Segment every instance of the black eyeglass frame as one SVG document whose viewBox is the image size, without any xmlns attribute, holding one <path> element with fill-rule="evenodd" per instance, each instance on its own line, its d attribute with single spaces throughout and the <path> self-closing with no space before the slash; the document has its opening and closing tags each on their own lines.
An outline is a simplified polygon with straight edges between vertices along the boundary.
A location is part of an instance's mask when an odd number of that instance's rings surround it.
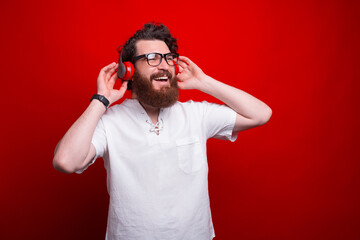
<svg viewBox="0 0 360 240">
<path fill-rule="evenodd" d="M 142 58 L 146 57 L 146 58 L 148 65 L 153 66 L 157 66 L 161 64 L 163 58 L 164 58 L 166 62 L 169 66 L 173 66 L 177 64 L 178 62 L 179 55 L 180 54 L 171 52 L 169 53 L 164 54 L 153 52 L 155 53 L 150 53 L 137 56 L 133 58 L 133 62 L 135 65 L 135 62 Z M 151 65 L 149 62 L 148 56 L 152 54 L 156 54 L 161 56 L 160 61 L 157 65 Z M 166 57 L 169 55 L 175 55 L 176 57 L 176 63 L 172 62 L 173 65 L 169 64 L 169 63 L 166 59 Z"/>
</svg>

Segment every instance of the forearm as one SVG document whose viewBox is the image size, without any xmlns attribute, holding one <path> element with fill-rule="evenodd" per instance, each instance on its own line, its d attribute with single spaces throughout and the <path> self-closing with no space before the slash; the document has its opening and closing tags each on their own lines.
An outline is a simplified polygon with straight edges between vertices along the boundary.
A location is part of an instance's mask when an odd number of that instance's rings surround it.
<svg viewBox="0 0 360 240">
<path fill-rule="evenodd" d="M 263 102 L 247 93 L 241 90 L 225 84 L 210 77 L 205 75 L 200 84 L 199 90 L 204 92 L 222 101 L 240 115 L 255 122 L 257 126 L 266 123 L 269 119 L 272 113 L 271 109 Z"/>
<path fill-rule="evenodd" d="M 180 56 L 179 59 L 180 72 L 177 76 L 178 80 L 179 80 L 178 85 L 180 89 L 196 89 L 208 94 L 222 101 L 237 113 L 233 133 L 234 133 L 264 124 L 271 118 L 272 111 L 266 104 L 247 93 L 218 81 L 208 76 L 194 63 L 188 58 L 184 56 Z"/>
<path fill-rule="evenodd" d="M 106 110 L 103 104 L 99 101 L 93 100 L 88 107 L 84 112 L 69 129 L 64 136 L 60 141 L 57 146 L 55 150 L 53 162 L 54 167 L 58 170 L 63 172 L 70 173 L 75 171 L 84 167 L 87 163 L 93 156 L 89 156 L 91 145 L 91 140 L 97 124 L 99 120 Z"/>
</svg>

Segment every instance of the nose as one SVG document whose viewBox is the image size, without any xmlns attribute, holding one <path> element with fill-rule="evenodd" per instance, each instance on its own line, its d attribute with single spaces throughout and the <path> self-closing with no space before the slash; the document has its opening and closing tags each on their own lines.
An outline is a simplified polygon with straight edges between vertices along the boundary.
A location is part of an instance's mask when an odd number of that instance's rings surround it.
<svg viewBox="0 0 360 240">
<path fill-rule="evenodd" d="M 166 58 L 163 58 L 160 64 L 157 66 L 159 70 L 169 70 L 169 66 L 165 59 Z"/>
</svg>

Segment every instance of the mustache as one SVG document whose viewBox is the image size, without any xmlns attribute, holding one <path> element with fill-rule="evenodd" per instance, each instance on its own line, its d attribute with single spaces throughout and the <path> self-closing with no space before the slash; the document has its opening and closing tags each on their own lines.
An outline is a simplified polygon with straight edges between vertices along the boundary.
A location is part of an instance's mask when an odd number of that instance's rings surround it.
<svg viewBox="0 0 360 240">
<path fill-rule="evenodd" d="M 170 81 L 172 78 L 172 74 L 167 70 L 161 70 L 161 72 L 155 73 L 150 76 L 150 80 L 152 81 L 153 79 L 165 76 L 167 76 Z"/>
</svg>

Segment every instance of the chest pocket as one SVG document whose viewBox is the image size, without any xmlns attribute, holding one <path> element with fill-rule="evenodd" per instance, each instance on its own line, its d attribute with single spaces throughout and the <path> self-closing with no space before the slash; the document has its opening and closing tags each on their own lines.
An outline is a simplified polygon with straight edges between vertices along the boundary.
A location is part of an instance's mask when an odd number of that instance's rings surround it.
<svg viewBox="0 0 360 240">
<path fill-rule="evenodd" d="M 176 143 L 178 156 L 178 160 L 179 168 L 183 171 L 188 174 L 197 172 L 198 171 L 204 166 L 205 162 L 204 154 L 203 153 L 199 138 L 197 137 L 188 137 L 190 138 L 185 138 L 177 140 Z"/>
</svg>

